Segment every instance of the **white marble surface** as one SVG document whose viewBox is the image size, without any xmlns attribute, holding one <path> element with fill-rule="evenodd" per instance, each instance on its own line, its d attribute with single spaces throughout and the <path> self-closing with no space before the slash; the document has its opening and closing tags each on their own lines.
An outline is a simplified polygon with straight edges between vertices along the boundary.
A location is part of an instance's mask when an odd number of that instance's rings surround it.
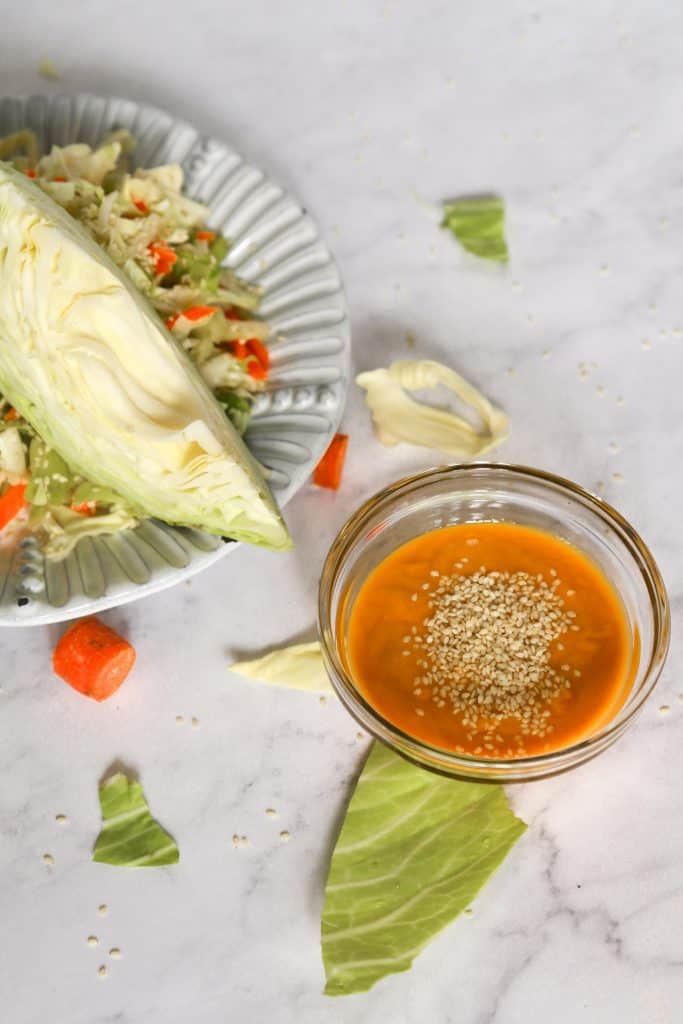
<svg viewBox="0 0 683 1024">
<path fill-rule="evenodd" d="M 671 657 L 658 691 L 629 735 L 599 760 L 559 779 L 513 789 L 511 799 L 531 828 L 473 908 L 433 943 L 407 974 L 390 977 L 365 996 L 325 1000 L 318 937 L 322 885 L 332 837 L 366 745 L 344 711 L 307 695 L 269 692 L 227 675 L 229 656 L 312 633 L 318 566 L 337 528 L 355 505 L 383 483 L 435 460 L 417 449 L 386 451 L 372 441 L 360 395 L 352 391 L 345 421 L 352 438 L 344 490 L 337 496 L 307 488 L 288 509 L 298 549 L 284 558 L 243 548 L 194 582 L 106 616 L 129 633 L 139 652 L 138 668 L 118 698 L 101 707 L 82 699 L 51 675 L 49 657 L 58 630 L 3 631 L 0 707 L 0 994 L 5 1024 L 219 1024 L 229 1021 L 317 1024 L 432 1021 L 456 1024 L 675 1024 L 683 1003 L 683 718 L 680 626 L 683 586 L 679 533 L 683 501 L 681 230 L 683 226 L 683 9 L 660 0 L 623 5 L 606 0 L 572 3 L 378 2 L 290 3 L 157 0 L 52 4 L 26 0 L 4 6 L 0 53 L 0 92 L 91 89 L 155 102 L 228 139 L 298 193 L 314 211 L 338 256 L 351 302 L 356 366 L 366 368 L 407 353 L 406 330 L 417 335 L 416 353 L 447 359 L 511 413 L 512 437 L 499 456 L 559 471 L 604 492 L 641 528 L 662 566 L 673 600 L 675 635 Z M 89 862 L 98 823 L 96 781 L 116 759 L 140 773 L 154 812 L 179 840 L 183 859 L 176 869 L 127 873 Z M 417 201 L 492 187 L 507 197 L 512 265 L 504 272 L 469 262 Z M 43 55 L 57 63 L 62 82 L 44 82 L 35 71 Z M 232 833 L 248 835 L 250 847 L 233 849 Z M 199 727 L 176 724 L 176 715 L 197 716 Z M 584 381 L 577 370 L 581 360 L 594 367 Z M 110 946 L 122 948 L 121 961 L 107 959 Z"/>
</svg>

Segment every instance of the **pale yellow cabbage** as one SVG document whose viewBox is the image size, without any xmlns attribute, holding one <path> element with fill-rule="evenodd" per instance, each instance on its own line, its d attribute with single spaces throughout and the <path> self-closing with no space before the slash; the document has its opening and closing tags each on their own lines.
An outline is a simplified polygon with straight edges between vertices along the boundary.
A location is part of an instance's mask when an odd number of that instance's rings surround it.
<svg viewBox="0 0 683 1024">
<path fill-rule="evenodd" d="M 460 458 L 474 458 L 503 441 L 508 434 L 508 419 L 475 388 L 455 371 L 433 360 L 401 360 L 388 367 L 362 373 L 355 380 L 366 393 L 366 402 L 371 411 L 378 439 L 385 445 L 392 446 L 402 442 L 439 450 Z M 436 388 L 442 384 L 474 410 L 482 422 L 482 429 L 478 430 L 464 418 L 452 412 L 432 406 L 417 400 L 407 392 Z"/>
<path fill-rule="evenodd" d="M 244 677 L 277 686 L 318 693 L 333 693 L 324 665 L 319 642 L 292 645 L 273 650 L 261 658 L 234 663 L 230 666 L 230 670 Z"/>
</svg>

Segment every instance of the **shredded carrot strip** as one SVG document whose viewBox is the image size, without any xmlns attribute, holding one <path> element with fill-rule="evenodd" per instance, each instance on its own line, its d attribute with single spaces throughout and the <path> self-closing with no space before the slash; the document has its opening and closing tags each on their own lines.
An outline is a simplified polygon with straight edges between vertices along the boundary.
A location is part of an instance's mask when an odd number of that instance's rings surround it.
<svg viewBox="0 0 683 1024">
<path fill-rule="evenodd" d="M 169 246 L 162 242 L 153 242 L 148 245 L 147 249 L 152 259 L 156 275 L 164 276 L 170 271 L 177 261 L 178 258 L 176 252 Z"/>
</svg>

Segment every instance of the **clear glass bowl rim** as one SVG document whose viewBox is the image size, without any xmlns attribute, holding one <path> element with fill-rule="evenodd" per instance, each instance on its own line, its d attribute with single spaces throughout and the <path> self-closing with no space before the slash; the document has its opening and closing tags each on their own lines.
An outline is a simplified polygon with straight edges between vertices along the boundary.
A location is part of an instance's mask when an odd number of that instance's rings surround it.
<svg viewBox="0 0 683 1024">
<path fill-rule="evenodd" d="M 651 552 L 634 527 L 611 505 L 572 481 L 546 471 L 517 464 L 474 462 L 433 468 L 398 480 L 373 495 L 356 510 L 344 524 L 330 547 L 320 578 L 318 609 L 318 626 L 323 658 L 335 692 L 352 716 L 374 736 L 420 766 L 456 777 L 503 781 L 525 781 L 551 775 L 582 763 L 608 747 L 626 730 L 640 711 L 657 683 L 669 649 L 671 622 L 669 601 L 661 573 Z M 336 629 L 331 617 L 334 584 L 347 554 L 367 520 L 382 506 L 389 508 L 392 502 L 411 490 L 416 496 L 421 486 L 462 473 L 476 475 L 483 472 L 506 474 L 529 480 L 567 494 L 582 503 L 617 535 L 638 567 L 649 595 L 653 624 L 653 639 L 648 662 L 636 699 L 626 715 L 613 721 L 588 738 L 559 750 L 519 759 L 480 758 L 454 753 L 416 739 L 384 718 L 360 694 L 340 660 L 333 639 Z"/>
</svg>

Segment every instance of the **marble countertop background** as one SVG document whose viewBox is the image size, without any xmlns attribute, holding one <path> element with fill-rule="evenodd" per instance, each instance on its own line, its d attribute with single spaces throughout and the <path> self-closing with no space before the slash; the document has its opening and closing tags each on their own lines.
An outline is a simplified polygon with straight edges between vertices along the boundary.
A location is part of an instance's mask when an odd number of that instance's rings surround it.
<svg viewBox="0 0 683 1024">
<path fill-rule="evenodd" d="M 135 676 L 103 707 L 85 701 L 52 676 L 49 656 L 59 628 L 0 633 L 0 993 L 3 1024 L 221 1024 L 228 1021 L 321 1024 L 434 1021 L 438 1024 L 675 1024 L 683 1014 L 683 651 L 679 628 L 683 599 L 683 560 L 679 532 L 683 507 L 683 245 L 683 9 L 664 0 L 482 3 L 471 0 L 272 2 L 43 2 L 5 4 L 0 42 L 0 93 L 86 90 L 152 102 L 231 142 L 305 200 L 338 257 L 351 305 L 356 368 L 370 368 L 413 353 L 448 361 L 510 413 L 513 433 L 498 456 L 554 470 L 602 492 L 642 530 L 660 563 L 672 597 L 675 640 L 661 683 L 633 730 L 607 754 L 567 776 L 510 790 L 511 800 L 530 829 L 465 917 L 436 938 L 408 973 L 387 978 L 366 996 L 325 999 L 317 930 L 330 845 L 368 742 L 341 708 L 304 694 L 274 692 L 231 677 L 225 668 L 233 655 L 312 635 L 318 574 L 324 553 L 349 511 L 384 483 L 439 460 L 436 454 L 408 448 L 386 450 L 373 440 L 359 391 L 352 387 L 344 424 L 352 439 L 342 493 L 304 489 L 287 510 L 298 548 L 284 557 L 242 547 L 195 581 L 105 616 L 128 633 L 140 654 Z M 183 859 L 176 869 L 127 873 L 89 862 L 98 826 L 97 781 L 115 761 L 139 772 L 153 811 L 179 842 Z M 506 197 L 512 263 L 505 270 L 469 261 L 421 202 L 491 188 Z M 56 63 L 61 81 L 45 82 L 36 71 L 44 56 Z M 233 848 L 232 834 L 247 835 L 249 846 Z"/>
</svg>

